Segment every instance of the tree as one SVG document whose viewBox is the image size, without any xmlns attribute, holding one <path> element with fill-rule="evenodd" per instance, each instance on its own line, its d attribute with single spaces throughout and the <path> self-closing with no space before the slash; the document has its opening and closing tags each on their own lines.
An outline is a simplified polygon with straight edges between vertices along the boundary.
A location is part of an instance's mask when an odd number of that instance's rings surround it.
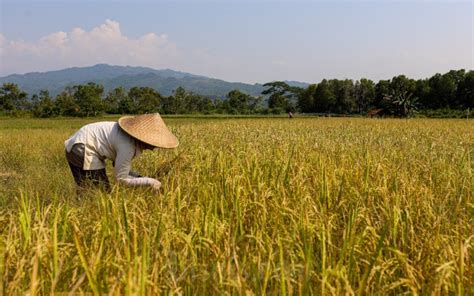
<svg viewBox="0 0 474 296">
<path fill-rule="evenodd" d="M 164 113 L 175 114 L 184 113 L 184 107 L 186 99 L 186 97 L 188 94 L 184 88 L 182 87 L 178 87 L 177 89 L 173 91 L 173 95 L 168 97 L 162 104 L 162 109 L 166 112 Z"/>
<path fill-rule="evenodd" d="M 332 111 L 341 114 L 346 113 L 350 113 L 354 110 L 356 105 L 354 97 L 354 86 L 353 81 L 348 79 L 344 80 L 337 80 L 335 79 L 330 81 L 336 100 Z"/>
<path fill-rule="evenodd" d="M 103 86 L 91 82 L 85 85 L 77 85 L 73 87 L 74 91 L 73 95 L 76 103 L 79 108 L 78 116 L 96 116 L 104 111 L 105 111 L 105 105 L 103 101 L 102 102 L 102 97 L 104 90 Z"/>
<path fill-rule="evenodd" d="M 217 112 L 220 114 L 228 113 L 228 109 L 229 111 L 230 109 L 229 101 L 225 99 L 217 99 L 214 103 L 216 112 Z"/>
<path fill-rule="evenodd" d="M 459 92 L 460 86 L 464 82 L 466 74 L 465 69 L 460 69 L 462 70 L 452 70 L 445 74 L 445 75 L 450 76 L 453 81 L 454 79 L 455 85 L 455 90 L 454 90 L 452 95 L 453 95 L 449 103 L 449 107 L 456 109 L 462 109 L 464 104 L 463 103 L 463 99 L 459 96 Z"/>
<path fill-rule="evenodd" d="M 336 102 L 336 97 L 328 80 L 324 79 L 317 85 L 314 95 L 314 103 L 316 112 L 323 112 L 327 113 L 332 111 Z"/>
<path fill-rule="evenodd" d="M 425 109 L 430 103 L 430 95 L 431 91 L 428 79 L 421 79 L 416 81 L 416 85 L 414 93 L 414 96 L 418 98 L 418 101 L 420 105 L 420 108 Z"/>
<path fill-rule="evenodd" d="M 465 74 L 465 75 L 462 81 L 460 81 L 458 86 L 457 95 L 460 105 L 461 108 L 474 108 L 474 71 L 472 70 Z"/>
<path fill-rule="evenodd" d="M 416 89 L 416 84 L 415 80 L 408 78 L 404 75 L 398 75 L 400 76 L 393 77 L 391 81 L 390 82 L 390 88 L 392 92 L 399 93 L 407 92 L 408 93 L 414 93 Z"/>
<path fill-rule="evenodd" d="M 238 90 L 231 90 L 227 95 L 229 106 L 231 113 L 237 113 L 246 114 L 255 112 L 256 109 L 260 102 L 261 98 L 259 97 L 253 97 L 249 95 Z"/>
<path fill-rule="evenodd" d="M 213 102 L 210 98 L 203 96 L 199 95 L 195 95 L 197 104 L 197 111 L 203 113 L 209 113 L 213 111 L 214 110 L 214 106 Z"/>
<path fill-rule="evenodd" d="M 302 113 L 308 113 L 315 112 L 314 96 L 317 86 L 316 84 L 312 84 L 302 91 L 298 97 L 298 107 Z"/>
<path fill-rule="evenodd" d="M 357 111 L 360 114 L 368 112 L 369 108 L 374 104 L 375 94 L 375 83 L 371 80 L 363 78 L 359 80 L 361 81 L 356 81 L 354 87 L 354 94 Z"/>
<path fill-rule="evenodd" d="M 457 85 L 462 81 L 463 81 L 466 74 L 466 71 L 463 69 L 459 70 L 451 70 L 447 73 L 444 75 L 448 75 L 452 77 L 455 81 L 456 85 Z"/>
<path fill-rule="evenodd" d="M 203 101 L 203 96 L 190 92 L 186 92 L 186 93 L 183 99 L 183 104 L 181 112 L 184 113 L 195 113 L 200 112 L 201 104 L 202 99 Z"/>
<path fill-rule="evenodd" d="M 123 97 L 122 97 L 118 103 L 118 108 L 117 110 L 119 114 L 133 114 L 137 113 L 137 110 L 138 108 L 133 100 L 127 95 Z"/>
<path fill-rule="evenodd" d="M 173 114 L 173 111 L 175 110 L 172 110 L 173 106 L 173 102 L 174 98 L 173 96 L 169 96 L 167 97 L 163 97 L 160 103 L 160 113 L 167 114 Z"/>
<path fill-rule="evenodd" d="M 374 107 L 379 108 L 381 108 L 385 97 L 390 95 L 390 80 L 381 80 L 376 84 L 375 89 L 375 94 Z"/>
<path fill-rule="evenodd" d="M 279 110 L 284 110 L 287 112 L 294 112 L 297 103 L 298 97 L 304 90 L 302 88 L 289 86 L 286 82 L 280 81 L 275 81 L 273 82 L 265 83 L 263 86 L 267 88 L 261 93 L 264 95 L 269 95 L 268 102 L 268 107 L 272 109 Z"/>
<path fill-rule="evenodd" d="M 207 97 L 191 92 L 186 91 L 183 87 L 179 87 L 174 91 L 172 96 L 161 98 L 160 111 L 166 114 L 172 114 L 195 113 L 199 112 L 202 113 L 209 113 L 214 109 L 214 105 L 211 99 Z"/>
<path fill-rule="evenodd" d="M 107 96 L 104 101 L 105 107 L 105 111 L 110 114 L 116 114 L 121 113 L 120 110 L 121 112 L 120 104 L 128 99 L 128 95 L 124 87 L 118 87 L 108 93 Z M 129 112 L 125 112 L 121 114 L 124 114 Z"/>
<path fill-rule="evenodd" d="M 73 89 L 69 87 L 68 87 L 56 97 L 56 106 L 60 115 L 71 116 L 79 116 L 79 107 L 74 98 L 73 93 Z"/>
<path fill-rule="evenodd" d="M 248 107 L 249 97 L 250 96 L 238 90 L 231 90 L 227 95 L 227 99 L 228 97 L 230 107 L 237 110 L 239 114 L 240 113 L 245 113 L 245 112 Z"/>
<path fill-rule="evenodd" d="M 433 109 L 448 108 L 454 105 L 456 90 L 457 86 L 455 78 L 451 75 L 447 74 L 442 75 L 438 73 L 433 76 L 429 79 L 430 93 L 430 101 L 428 105 L 429 108 Z"/>
<path fill-rule="evenodd" d="M 400 75 L 395 77 L 394 77 L 389 81 L 380 81 L 376 88 L 376 93 L 379 92 L 377 95 L 383 96 L 382 100 L 378 103 L 378 107 L 385 109 L 384 113 L 393 115 L 399 117 L 407 117 L 413 114 L 417 110 L 418 100 L 414 95 L 416 88 L 416 81 L 408 78 L 404 75 Z"/>
<path fill-rule="evenodd" d="M 384 109 L 390 114 L 394 115 L 398 117 L 408 117 L 412 115 L 417 109 L 417 98 L 413 97 L 413 93 L 409 93 L 409 92 L 405 90 L 401 91 L 397 91 L 393 90 L 391 95 L 384 97 Z"/>
<path fill-rule="evenodd" d="M 59 115 L 60 113 L 59 107 L 57 106 L 51 97 L 48 90 L 41 90 L 39 94 L 40 95 L 34 95 L 32 100 L 33 102 L 33 109 L 32 111 L 34 116 L 44 118 L 54 117 Z"/>
<path fill-rule="evenodd" d="M 24 110 L 28 108 L 27 94 L 19 89 L 18 85 L 13 83 L 4 83 L 0 90 L 0 110 L 10 111 L 17 110 Z"/>
<path fill-rule="evenodd" d="M 134 87 L 130 89 L 128 95 L 129 97 L 136 107 L 136 113 L 150 113 L 158 111 L 160 103 L 162 98 L 160 94 L 152 88 L 148 87 Z"/>
<path fill-rule="evenodd" d="M 252 110 L 253 113 L 258 113 L 262 112 L 263 107 L 262 105 L 263 97 L 261 96 L 250 96 L 249 109 Z"/>
</svg>

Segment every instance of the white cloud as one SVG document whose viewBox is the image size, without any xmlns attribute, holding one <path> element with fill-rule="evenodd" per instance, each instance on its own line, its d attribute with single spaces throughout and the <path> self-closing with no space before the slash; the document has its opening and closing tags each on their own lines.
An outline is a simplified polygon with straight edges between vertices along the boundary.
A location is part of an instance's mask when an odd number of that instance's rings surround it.
<svg viewBox="0 0 474 296">
<path fill-rule="evenodd" d="M 117 65 L 123 65 L 146 66 L 158 68 L 171 68 L 179 62 L 181 54 L 176 45 L 168 39 L 167 35 L 158 35 L 154 33 L 148 33 L 136 38 L 131 38 L 122 34 L 119 22 L 107 19 L 104 24 L 87 31 L 81 28 L 74 28 L 69 32 L 55 32 L 41 38 L 35 42 L 26 42 L 22 40 L 7 40 L 0 32 L 0 75 L 15 73 L 23 73 L 33 71 L 44 71 L 75 66 L 87 66 L 99 63 L 107 63 Z"/>
</svg>

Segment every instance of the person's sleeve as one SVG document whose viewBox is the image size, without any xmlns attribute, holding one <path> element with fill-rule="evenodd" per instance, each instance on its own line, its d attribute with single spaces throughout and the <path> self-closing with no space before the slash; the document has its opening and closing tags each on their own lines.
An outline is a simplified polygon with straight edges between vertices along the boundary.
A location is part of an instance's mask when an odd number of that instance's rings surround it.
<svg viewBox="0 0 474 296">
<path fill-rule="evenodd" d="M 129 176 L 136 177 L 136 178 L 141 177 L 142 177 L 139 173 L 134 171 L 130 171 L 129 174 Z"/>
<path fill-rule="evenodd" d="M 135 173 L 131 171 L 131 163 L 133 158 L 135 154 L 135 147 L 132 145 L 128 145 L 128 143 L 124 143 L 117 146 L 117 154 L 114 167 L 117 181 L 126 185 L 131 186 L 153 186 L 160 182 L 155 179 L 148 177 L 142 177 Z"/>
<path fill-rule="evenodd" d="M 140 173 L 130 170 L 129 172 L 129 176 L 136 177 L 142 177 Z M 113 161 L 112 164 L 115 169 L 115 161 Z"/>
</svg>

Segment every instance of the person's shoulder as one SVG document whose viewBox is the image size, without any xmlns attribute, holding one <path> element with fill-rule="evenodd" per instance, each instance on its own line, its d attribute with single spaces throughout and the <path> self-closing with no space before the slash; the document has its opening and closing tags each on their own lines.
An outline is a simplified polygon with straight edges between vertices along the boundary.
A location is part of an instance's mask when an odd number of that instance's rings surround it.
<svg viewBox="0 0 474 296">
<path fill-rule="evenodd" d="M 118 123 L 114 123 L 116 124 L 113 127 L 114 131 L 116 132 L 116 136 L 121 140 L 119 141 L 125 142 L 129 144 L 133 144 L 134 146 L 135 139 L 127 133 L 120 127 Z"/>
<path fill-rule="evenodd" d="M 83 126 L 80 130 L 80 132 L 84 133 L 84 132 L 88 133 L 101 134 L 105 133 L 107 134 L 111 133 L 114 129 L 116 124 L 119 125 L 115 122 L 110 122 L 103 121 L 99 122 L 96 122 L 87 124 Z"/>
<path fill-rule="evenodd" d="M 118 123 L 113 121 L 100 121 L 98 122 L 91 123 L 88 125 L 102 125 L 107 126 L 114 125 L 118 125 Z"/>
<path fill-rule="evenodd" d="M 101 122 L 97 122 L 86 124 L 88 125 L 83 126 L 83 128 L 98 129 L 110 129 L 112 128 L 116 125 L 118 125 L 117 122 L 103 121 L 99 121 Z"/>
</svg>

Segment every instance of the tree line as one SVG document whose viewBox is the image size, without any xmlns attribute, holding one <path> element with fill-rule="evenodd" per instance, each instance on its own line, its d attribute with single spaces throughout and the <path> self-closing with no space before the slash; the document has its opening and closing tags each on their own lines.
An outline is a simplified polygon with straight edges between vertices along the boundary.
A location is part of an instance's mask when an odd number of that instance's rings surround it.
<svg viewBox="0 0 474 296">
<path fill-rule="evenodd" d="M 352 80 L 324 79 L 316 84 L 312 84 L 305 88 L 291 86 L 287 83 L 280 81 L 270 82 L 263 85 L 264 89 L 260 96 L 252 96 L 239 90 L 232 90 L 223 98 L 211 98 L 187 91 L 181 87 L 177 88 L 171 96 L 164 96 L 151 87 L 133 87 L 128 90 L 120 86 L 106 93 L 103 86 L 92 82 L 65 88 L 61 93 L 54 97 L 46 90 L 30 96 L 21 90 L 16 84 L 4 83 L 0 90 L 0 112 L 11 115 L 26 113 L 30 113 L 37 117 L 74 116 L 95 116 L 106 113 L 113 114 L 132 114 L 158 112 L 165 114 L 210 114 L 214 113 L 229 114 L 277 114 L 285 112 L 294 112 L 328 114 L 355 114 L 406 117 L 418 112 L 425 114 L 433 114 L 440 110 L 448 116 L 461 113 L 474 107 L 474 71 L 452 70 L 444 74 L 436 74 L 429 78 L 416 80 L 400 75 L 388 80 L 381 80 L 376 83 L 369 79 Z"/>
</svg>

